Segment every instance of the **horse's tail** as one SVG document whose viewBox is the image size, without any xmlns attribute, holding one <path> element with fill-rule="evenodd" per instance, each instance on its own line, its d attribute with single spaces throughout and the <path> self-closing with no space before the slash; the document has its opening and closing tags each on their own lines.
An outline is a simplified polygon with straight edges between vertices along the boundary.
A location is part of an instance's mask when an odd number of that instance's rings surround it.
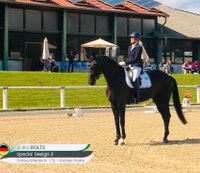
<svg viewBox="0 0 200 173">
<path fill-rule="evenodd" d="M 173 78 L 172 77 L 174 85 L 173 88 L 173 100 L 174 106 L 179 118 L 182 122 L 183 124 L 187 124 L 187 122 L 183 114 L 182 110 L 182 106 L 181 106 L 179 94 L 176 80 Z"/>
</svg>

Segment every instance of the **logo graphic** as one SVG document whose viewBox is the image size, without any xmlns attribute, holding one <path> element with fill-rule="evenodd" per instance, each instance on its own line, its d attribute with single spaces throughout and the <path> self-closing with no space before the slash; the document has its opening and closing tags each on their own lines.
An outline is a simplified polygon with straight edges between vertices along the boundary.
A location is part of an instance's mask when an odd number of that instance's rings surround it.
<svg viewBox="0 0 200 173">
<path fill-rule="evenodd" d="M 0 155 L 4 156 L 8 154 L 9 152 L 9 146 L 6 144 L 0 144 Z"/>
</svg>

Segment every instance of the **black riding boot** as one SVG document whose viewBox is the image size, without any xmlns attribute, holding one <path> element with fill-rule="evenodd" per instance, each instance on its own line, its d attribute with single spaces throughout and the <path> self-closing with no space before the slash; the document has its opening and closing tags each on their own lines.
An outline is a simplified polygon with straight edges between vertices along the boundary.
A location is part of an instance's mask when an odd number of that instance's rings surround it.
<svg viewBox="0 0 200 173">
<path fill-rule="evenodd" d="M 136 99 L 136 104 L 140 102 L 140 82 L 138 78 L 137 78 L 135 82 L 134 83 L 134 88 Z"/>
</svg>

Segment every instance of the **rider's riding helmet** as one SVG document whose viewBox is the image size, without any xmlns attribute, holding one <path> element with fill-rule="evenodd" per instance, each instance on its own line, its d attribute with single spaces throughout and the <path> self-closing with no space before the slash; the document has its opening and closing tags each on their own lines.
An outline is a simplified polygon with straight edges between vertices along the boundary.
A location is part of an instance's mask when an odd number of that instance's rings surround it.
<svg viewBox="0 0 200 173">
<path fill-rule="evenodd" d="M 130 39 L 132 37 L 136 38 L 140 38 L 140 33 L 138 32 L 132 32 L 130 35 Z"/>
</svg>

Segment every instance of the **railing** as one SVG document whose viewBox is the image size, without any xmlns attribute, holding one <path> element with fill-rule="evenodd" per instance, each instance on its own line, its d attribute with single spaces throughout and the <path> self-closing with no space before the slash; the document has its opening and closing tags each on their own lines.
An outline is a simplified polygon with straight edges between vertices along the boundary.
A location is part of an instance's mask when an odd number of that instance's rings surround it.
<svg viewBox="0 0 200 173">
<path fill-rule="evenodd" d="M 11 89 L 59 89 L 60 91 L 60 108 L 64 108 L 65 106 L 65 89 L 97 89 L 106 88 L 106 86 L 4 86 L 0 88 L 3 89 L 3 105 L 2 109 L 4 110 L 8 110 L 8 90 Z M 197 96 L 197 103 L 200 104 L 200 86 L 198 85 L 180 85 L 177 87 L 182 88 L 196 88 Z"/>
</svg>

